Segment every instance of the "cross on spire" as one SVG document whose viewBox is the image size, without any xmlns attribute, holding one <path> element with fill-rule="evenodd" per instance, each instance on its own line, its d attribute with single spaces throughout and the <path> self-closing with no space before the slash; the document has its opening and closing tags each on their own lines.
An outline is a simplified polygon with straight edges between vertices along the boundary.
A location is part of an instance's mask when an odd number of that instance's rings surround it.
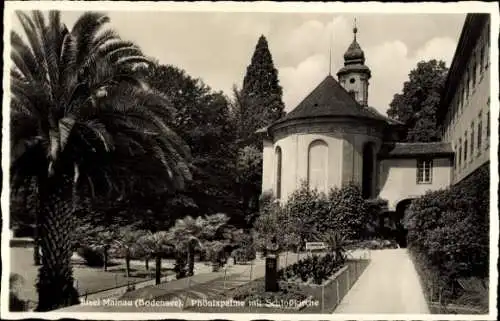
<svg viewBox="0 0 500 321">
<path fill-rule="evenodd" d="M 358 30 L 357 27 L 356 18 L 354 18 L 354 25 L 353 30 L 354 36 L 354 40 L 356 40 L 356 35 Z"/>
</svg>

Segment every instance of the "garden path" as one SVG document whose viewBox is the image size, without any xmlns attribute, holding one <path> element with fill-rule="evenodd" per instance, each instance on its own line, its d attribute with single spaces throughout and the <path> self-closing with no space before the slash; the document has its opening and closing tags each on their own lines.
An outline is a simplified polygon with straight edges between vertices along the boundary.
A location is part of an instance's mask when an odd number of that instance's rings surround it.
<svg viewBox="0 0 500 321">
<path fill-rule="evenodd" d="M 387 249 L 383 250 L 376 250 L 371 252 L 371 261 L 367 268 L 341 302 L 334 313 L 357 314 L 430 314 L 429 310 L 425 300 L 419 278 L 412 262 L 406 249 Z"/>
</svg>

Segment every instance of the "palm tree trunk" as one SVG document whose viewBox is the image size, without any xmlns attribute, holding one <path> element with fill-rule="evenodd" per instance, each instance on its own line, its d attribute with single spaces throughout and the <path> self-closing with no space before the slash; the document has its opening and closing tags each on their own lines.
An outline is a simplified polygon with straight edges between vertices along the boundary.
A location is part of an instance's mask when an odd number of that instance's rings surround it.
<svg viewBox="0 0 500 321">
<path fill-rule="evenodd" d="M 40 209 L 38 205 L 39 205 L 38 198 L 35 196 L 38 195 L 38 191 L 35 186 L 31 192 L 34 194 L 34 209 L 33 207 L 35 219 L 33 238 L 34 240 L 33 254 L 34 264 L 35 266 L 39 266 L 41 264 L 40 257 L 40 250 L 39 229 L 40 221 L 39 223 L 40 215 L 39 211 Z"/>
<path fill-rule="evenodd" d="M 188 249 L 188 276 L 193 276 L 194 274 L 194 248 L 193 244 L 190 243 Z"/>
<path fill-rule="evenodd" d="M 71 264 L 72 248 L 73 214 L 75 209 L 74 205 L 75 199 L 73 191 L 73 180 L 68 177 L 57 179 L 45 180 L 39 191 L 41 216 L 40 217 L 40 244 L 43 254 L 41 258 L 42 265 L 39 270 L 39 277 L 37 285 L 38 293 L 38 304 L 37 311 L 48 311 L 79 303 L 78 294 L 74 286 L 73 272 Z"/>
<path fill-rule="evenodd" d="M 103 251 L 103 269 L 106 273 L 108 266 L 108 246 L 104 246 Z"/>
<path fill-rule="evenodd" d="M 127 250 L 125 259 L 126 263 L 126 276 L 129 277 L 130 277 L 130 255 Z"/>
<path fill-rule="evenodd" d="M 34 238 L 33 255 L 34 265 L 38 267 L 41 263 L 40 259 L 40 249 L 39 230 L 39 223 L 38 218 L 39 216 L 38 209 L 36 214 L 35 212 L 35 222 L 33 240 Z"/>
<path fill-rule="evenodd" d="M 155 284 L 158 285 L 160 284 L 161 280 L 161 256 L 158 254 L 156 254 L 155 259 L 156 263 L 155 276 Z"/>
</svg>

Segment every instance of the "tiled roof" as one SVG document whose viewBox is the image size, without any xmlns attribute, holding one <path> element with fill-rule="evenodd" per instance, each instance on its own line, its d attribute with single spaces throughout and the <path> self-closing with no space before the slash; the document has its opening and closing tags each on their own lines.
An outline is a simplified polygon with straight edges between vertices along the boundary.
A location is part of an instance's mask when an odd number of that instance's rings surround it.
<svg viewBox="0 0 500 321">
<path fill-rule="evenodd" d="M 451 156 L 454 154 L 451 144 L 442 142 L 433 142 L 429 143 L 384 143 L 378 156 L 391 158 L 391 157 L 414 156 L 434 155 Z"/>
<path fill-rule="evenodd" d="M 365 109 L 370 112 L 371 112 L 378 117 L 380 117 L 384 118 L 387 122 L 388 123 L 392 125 L 404 125 L 404 123 L 379 113 L 374 107 L 367 106 Z"/>
<path fill-rule="evenodd" d="M 382 121 L 386 121 L 386 117 L 367 109 L 359 104 L 330 74 L 294 109 L 276 123 L 280 123 L 288 120 L 297 119 L 331 116 L 357 117 L 373 119 Z"/>
</svg>

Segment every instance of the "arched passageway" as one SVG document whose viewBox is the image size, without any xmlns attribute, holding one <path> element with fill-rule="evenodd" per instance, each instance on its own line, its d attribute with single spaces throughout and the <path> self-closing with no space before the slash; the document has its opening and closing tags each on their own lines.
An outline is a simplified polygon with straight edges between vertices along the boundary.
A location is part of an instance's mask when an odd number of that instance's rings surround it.
<svg viewBox="0 0 500 321">
<path fill-rule="evenodd" d="M 407 247 L 407 234 L 408 232 L 404 222 L 406 214 L 411 203 L 412 199 L 406 199 L 401 201 L 397 204 L 395 213 L 394 214 L 394 222 L 396 228 L 394 232 L 395 234 L 395 238 L 398 243 L 400 247 Z"/>
</svg>

